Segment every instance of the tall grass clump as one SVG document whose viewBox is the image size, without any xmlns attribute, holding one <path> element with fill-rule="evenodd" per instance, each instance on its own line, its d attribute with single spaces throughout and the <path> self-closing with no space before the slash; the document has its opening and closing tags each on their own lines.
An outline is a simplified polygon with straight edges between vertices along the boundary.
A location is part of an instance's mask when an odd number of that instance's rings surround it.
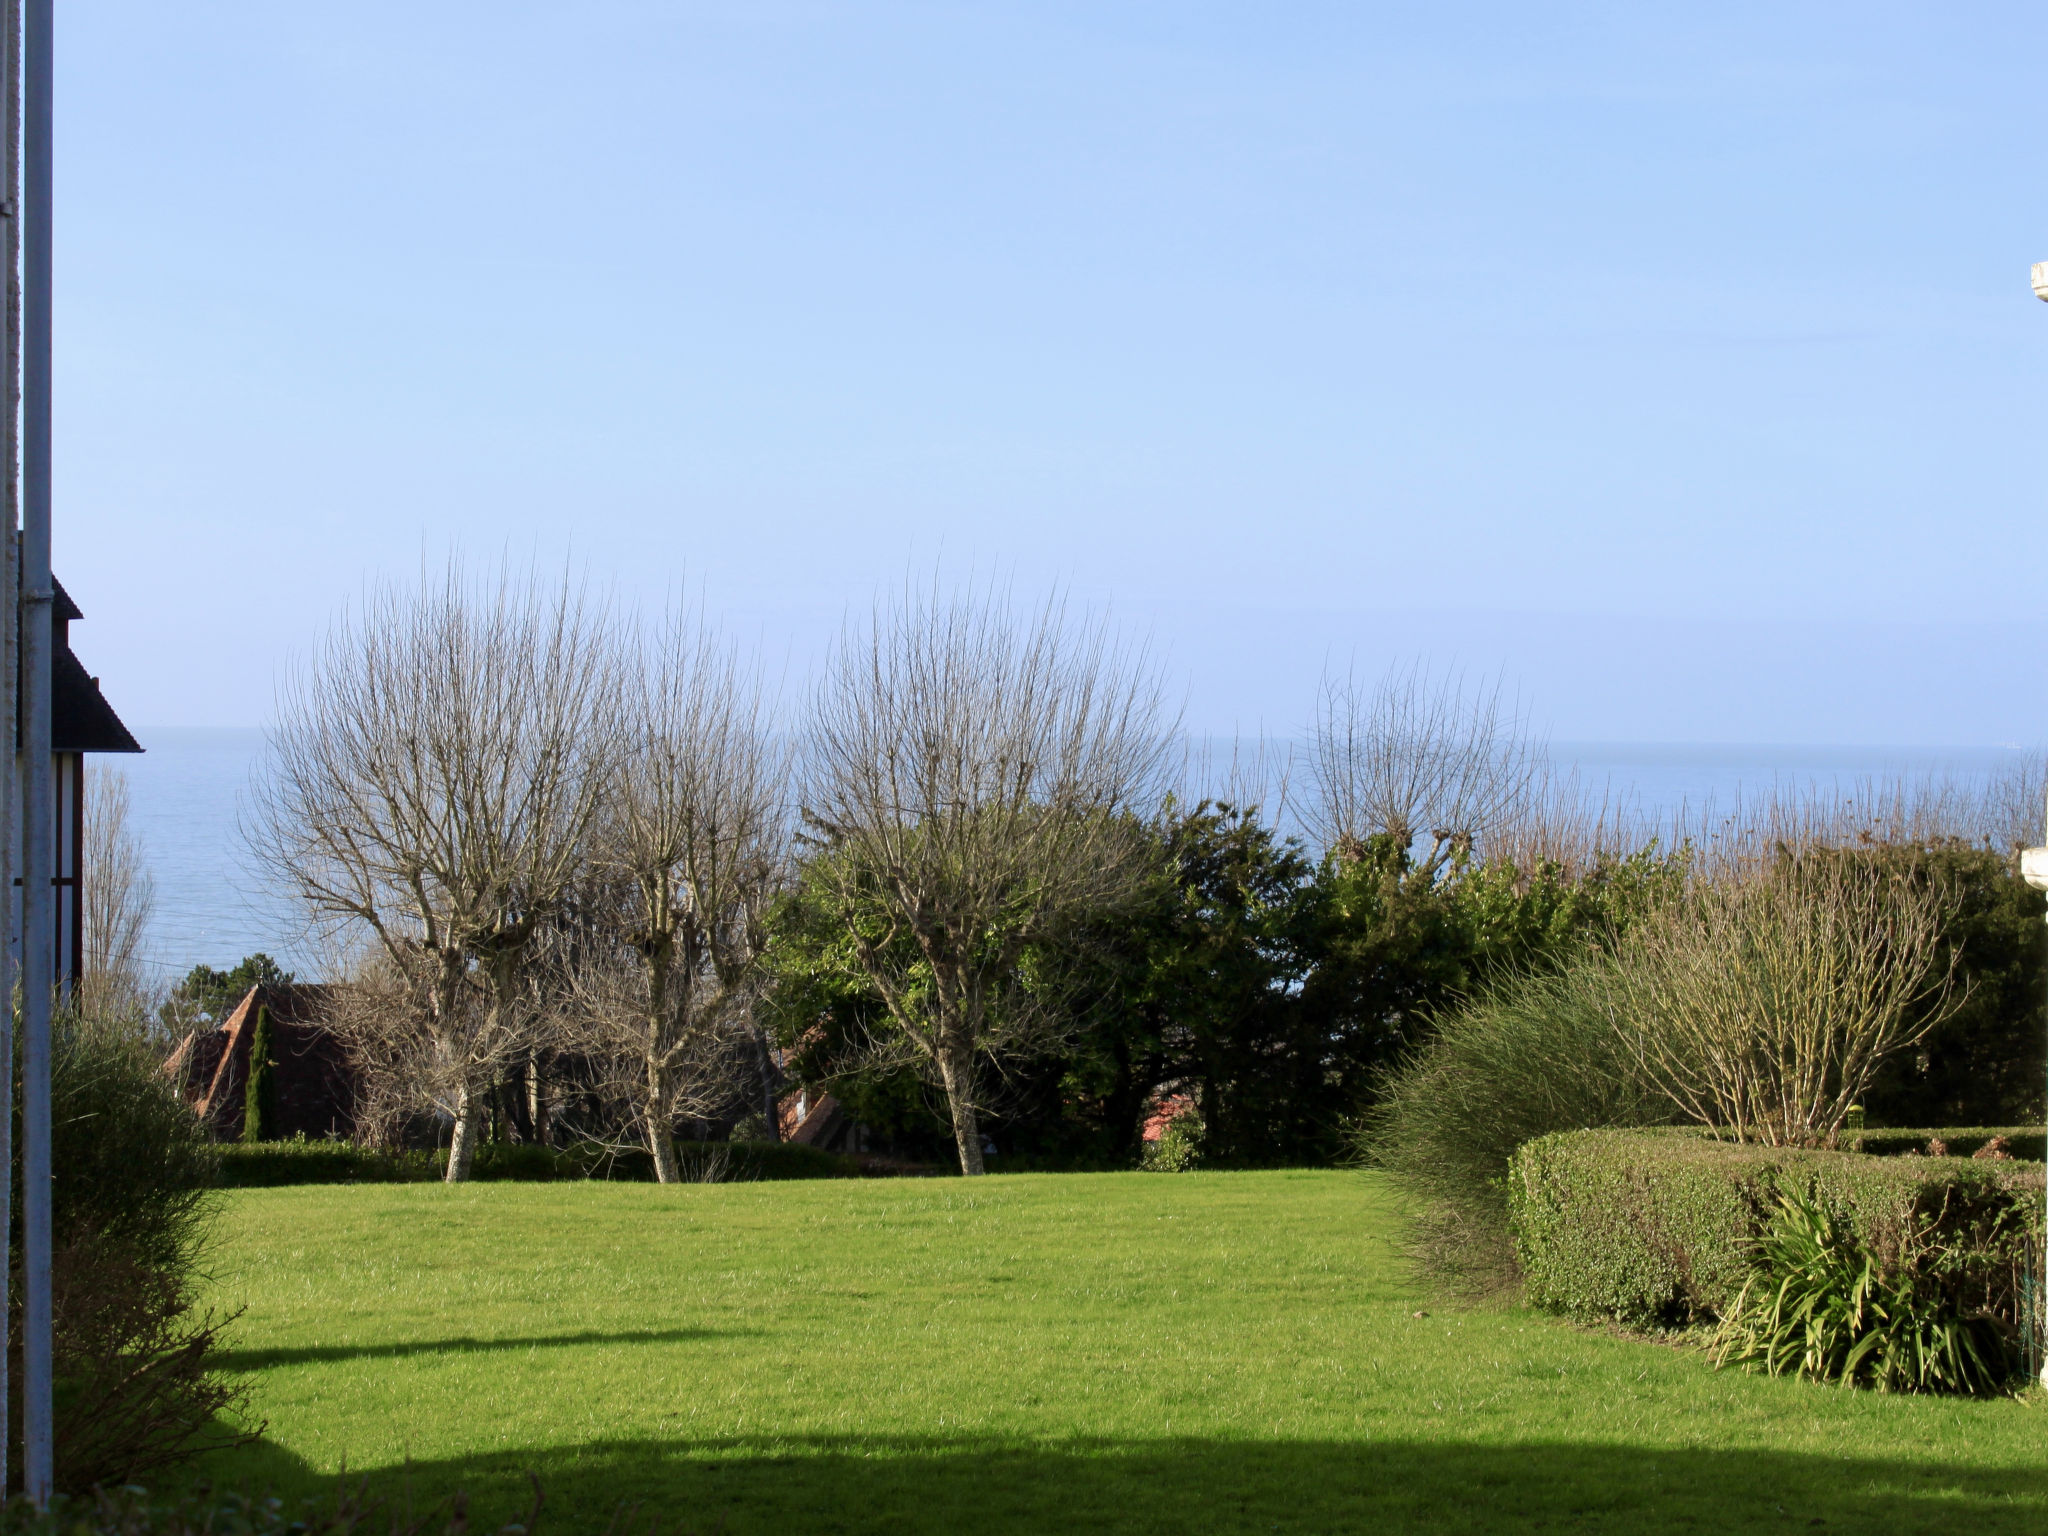
<svg viewBox="0 0 2048 1536">
<path fill-rule="evenodd" d="M 1523 1142 L 1555 1131 L 1664 1123 L 1674 1117 L 1674 1105 L 1646 1073 L 1615 1008 L 1611 960 L 1591 951 L 1554 974 L 1520 977 L 1504 982 L 1442 1021 L 1433 1039 L 1386 1080 L 1381 1097 L 1359 1126 L 1359 1146 L 1367 1162 L 1394 1175 L 1416 1201 L 1413 1256 L 1429 1280 L 1455 1295 L 1480 1296 L 1510 1287 L 1518 1276 L 1507 1226 L 1506 1174 L 1511 1156 Z"/>
</svg>

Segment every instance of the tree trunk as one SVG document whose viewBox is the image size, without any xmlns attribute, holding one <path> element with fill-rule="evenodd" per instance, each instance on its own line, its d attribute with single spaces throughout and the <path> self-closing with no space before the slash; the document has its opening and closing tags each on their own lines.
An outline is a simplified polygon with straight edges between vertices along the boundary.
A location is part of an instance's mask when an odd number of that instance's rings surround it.
<svg viewBox="0 0 2048 1536">
<path fill-rule="evenodd" d="M 668 1071 L 651 1059 L 647 1064 L 648 1076 L 647 1136 L 658 1183 L 673 1184 L 681 1181 L 681 1171 L 674 1142 L 671 1115 L 672 1091 Z"/>
<path fill-rule="evenodd" d="M 973 1099 L 973 1060 L 972 1051 L 950 1044 L 942 1045 L 939 1055 L 939 1068 L 948 1099 L 961 1170 L 964 1176 L 979 1176 L 985 1172 L 982 1141 Z"/>
<path fill-rule="evenodd" d="M 542 1081 L 538 1049 L 529 1049 L 525 1068 L 525 1079 L 528 1118 L 533 1141 L 540 1146 L 550 1146 L 549 1105 Z"/>
<path fill-rule="evenodd" d="M 445 1178 L 447 1182 L 464 1182 L 470 1179 L 475 1152 L 479 1097 L 466 1083 L 459 1091 Z"/>
</svg>

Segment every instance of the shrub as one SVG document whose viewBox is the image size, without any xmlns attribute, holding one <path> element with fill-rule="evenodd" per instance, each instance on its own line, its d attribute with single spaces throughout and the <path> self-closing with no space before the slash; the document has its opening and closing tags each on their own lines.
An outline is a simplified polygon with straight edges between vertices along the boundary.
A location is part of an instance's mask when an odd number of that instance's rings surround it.
<svg viewBox="0 0 2048 1536">
<path fill-rule="evenodd" d="M 1956 1315 L 1944 1309 L 1938 1287 L 1903 1269 L 1886 1275 L 1843 1218 L 1822 1202 L 1786 1192 L 1760 1242 L 1755 1271 L 1730 1307 L 1720 1334 L 1716 1364 L 1749 1363 L 1769 1373 L 1892 1390 L 1985 1393 L 1996 1391 L 2010 1375 L 2012 1350 L 1990 1317 Z"/>
<path fill-rule="evenodd" d="M 1848 1149 L 1876 1156 L 1930 1155 L 1930 1146 L 1937 1142 L 1944 1146 L 1946 1156 L 1968 1158 L 2001 1150 L 2014 1159 L 2040 1162 L 2048 1152 L 2048 1137 L 2039 1126 L 2012 1126 L 2004 1127 L 1952 1127 L 1917 1129 L 1911 1128 L 1871 1130 L 1844 1139 Z"/>
<path fill-rule="evenodd" d="M 1612 1013 L 1604 963 L 1589 955 L 1554 975 L 1524 978 L 1498 988 L 1444 1021 L 1433 1040 L 1387 1080 L 1377 1105 L 1359 1125 L 1356 1145 L 1364 1160 L 1391 1173 L 1419 1201 L 1414 1251 L 1426 1274 L 1445 1289 L 1471 1294 L 1511 1285 L 1516 1273 L 1507 1233 L 1507 1173 L 1516 1148 L 1532 1138 L 1561 1130 L 1639 1125 L 1669 1117 L 1673 1107 L 1646 1081 Z"/>
<path fill-rule="evenodd" d="M 1989 1318 L 2009 1342 L 2020 1332 L 2024 1290 L 2042 1240 L 2043 1167 L 2033 1164 L 1970 1159 L 1875 1158 L 1849 1153 L 1744 1146 L 1700 1136 L 1591 1131 L 1539 1137 L 1516 1153 L 1508 1188 L 1512 1233 L 1532 1302 L 1573 1315 L 1640 1326 L 1673 1327 L 1711 1323 L 1736 1312 L 1773 1218 L 1787 1198 L 1818 1204 L 1872 1261 L 1874 1279 L 1888 1286 L 1911 1284 L 1917 1313 L 1939 1319 Z"/>
<path fill-rule="evenodd" d="M 422 1182 L 442 1178 L 446 1152 L 377 1150 L 342 1141 L 298 1141 L 228 1144 L 219 1148 L 219 1183 L 228 1187 L 263 1187 L 300 1184 Z M 563 1148 L 496 1142 L 479 1146 L 472 1169 L 473 1180 L 531 1182 L 588 1179 L 651 1183 L 654 1177 L 651 1155 L 642 1147 L 615 1148 L 587 1142 Z M 687 1182 L 719 1182 L 860 1176 L 863 1168 L 853 1159 L 801 1144 L 778 1142 L 680 1142 L 676 1148 Z"/>
<path fill-rule="evenodd" d="M 431 1153 L 386 1152 L 344 1141 L 295 1139 L 286 1142 L 228 1143 L 218 1147 L 218 1183 L 224 1187 L 264 1187 L 307 1184 L 402 1182 L 434 1177 Z"/>
<path fill-rule="evenodd" d="M 53 1165 L 58 1169 L 52 1209 L 56 1475 L 59 1487 L 78 1488 L 131 1478 L 203 1448 L 216 1416 L 240 1397 L 208 1369 L 223 1320 L 193 1312 L 191 1281 L 202 1249 L 205 1192 L 214 1179 L 214 1153 L 205 1133 L 137 1035 L 122 1028 L 72 1019 L 58 1021 L 52 1040 Z"/>
<path fill-rule="evenodd" d="M 796 1142 L 710 1142 L 678 1141 L 676 1151 L 684 1182 L 746 1182 L 768 1180 L 857 1177 L 862 1170 L 853 1159 Z M 652 1156 L 645 1147 L 615 1148 L 593 1143 L 585 1143 L 555 1152 L 556 1178 L 588 1178 L 646 1182 L 655 1180 Z M 481 1158 L 477 1178 L 524 1176 L 485 1172 Z M 517 1149 L 530 1152 L 546 1149 Z"/>
<path fill-rule="evenodd" d="M 1918 1041 L 1938 1024 L 1952 1006 L 1955 956 L 1941 954 L 1941 927 L 1956 903 L 1945 886 L 1832 848 L 1791 851 L 1701 881 L 1631 930 L 1615 956 L 1614 985 L 1620 1015 L 1632 1028 L 1636 1051 L 1668 1094 L 1699 1122 L 1730 1126 L 1741 1140 L 1810 1147 L 1830 1144 L 1886 1059 Z"/>
<path fill-rule="evenodd" d="M 799 1143 L 785 1142 L 746 1142 L 706 1143 L 678 1142 L 677 1149 L 685 1178 L 716 1182 L 724 1178 L 743 1180 L 772 1180 L 859 1177 L 863 1166 L 852 1158 Z"/>
<path fill-rule="evenodd" d="M 1864 1102 L 1874 1118 L 1891 1125 L 1988 1124 L 2026 1120 L 2041 1124 L 2048 1039 L 2039 1025 L 2045 976 L 2042 897 L 2021 878 L 2014 849 L 1941 842 L 1927 845 L 1883 844 L 1860 850 L 1861 857 L 1920 879 L 1940 882 L 1957 898 L 1940 935 L 1943 960 L 1953 959 L 1961 987 L 1955 1007 L 1917 1046 L 1892 1058 L 1873 1081 Z"/>
<path fill-rule="evenodd" d="M 1205 1129 L 1199 1110 L 1187 1108 L 1174 1115 L 1162 1129 L 1157 1139 L 1147 1146 L 1141 1167 L 1149 1171 L 1172 1172 L 1190 1171 L 1200 1165 Z"/>
</svg>

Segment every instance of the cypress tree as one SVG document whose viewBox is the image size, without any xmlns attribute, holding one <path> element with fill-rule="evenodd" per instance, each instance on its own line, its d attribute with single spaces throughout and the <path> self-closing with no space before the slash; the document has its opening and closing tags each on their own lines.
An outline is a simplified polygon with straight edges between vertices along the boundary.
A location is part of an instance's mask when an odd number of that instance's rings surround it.
<svg viewBox="0 0 2048 1536">
<path fill-rule="evenodd" d="M 276 1140 L 276 1090 L 273 1055 L 274 1045 L 272 1023 L 268 1008 L 259 1004 L 250 1049 L 248 1078 L 245 1093 L 243 1142 Z"/>
</svg>

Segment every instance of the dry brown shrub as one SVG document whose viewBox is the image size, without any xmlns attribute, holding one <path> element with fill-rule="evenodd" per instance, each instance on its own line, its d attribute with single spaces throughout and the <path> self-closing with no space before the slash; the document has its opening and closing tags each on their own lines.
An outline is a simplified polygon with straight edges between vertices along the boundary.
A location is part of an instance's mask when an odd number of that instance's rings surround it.
<svg viewBox="0 0 2048 1536">
<path fill-rule="evenodd" d="M 1862 1101 L 1877 1066 L 1936 1027 L 1954 995 L 1953 965 L 1939 961 L 1942 925 L 1953 897 L 1941 886 L 1842 849 L 1806 848 L 1717 872 L 1635 926 L 1619 949 L 1613 975 L 1617 1010 L 1644 1071 L 1690 1118 L 1726 1129 L 1741 1140 L 1796 1146 L 1832 1144 L 1852 1106 Z"/>
</svg>

